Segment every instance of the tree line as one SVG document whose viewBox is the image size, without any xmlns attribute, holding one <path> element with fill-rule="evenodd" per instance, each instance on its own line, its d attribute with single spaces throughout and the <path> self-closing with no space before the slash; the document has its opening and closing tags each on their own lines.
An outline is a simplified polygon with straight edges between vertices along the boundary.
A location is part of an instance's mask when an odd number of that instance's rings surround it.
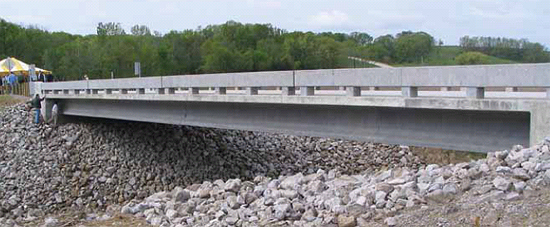
<svg viewBox="0 0 550 227">
<path fill-rule="evenodd" d="M 468 51 L 474 51 L 479 52 L 496 57 L 507 59 L 519 62 L 529 62 L 531 63 L 550 62 L 550 55 L 543 45 L 539 43 L 534 43 L 530 42 L 526 39 L 515 39 L 496 37 L 473 37 L 465 36 L 460 39 L 460 45 L 463 50 Z"/>
<path fill-rule="evenodd" d="M 149 76 L 231 72 L 243 72 L 273 70 L 291 70 L 337 68 L 350 67 L 348 55 L 388 63 L 409 63 L 422 62 L 442 41 L 436 42 L 432 36 L 425 32 L 404 31 L 395 35 L 385 35 L 375 38 L 364 32 L 338 33 L 289 32 L 268 24 L 244 24 L 233 21 L 218 25 L 211 25 L 192 30 L 174 31 L 162 34 L 142 25 L 134 25 L 127 34 L 119 22 L 98 23 L 96 35 L 76 35 L 63 32 L 50 32 L 35 26 L 21 26 L 0 19 L 0 58 L 12 56 L 52 71 L 59 78 L 70 80 L 81 79 L 87 74 L 90 79 L 109 78 L 112 71 L 117 78 L 134 76 L 134 62 L 141 62 L 142 75 Z M 504 50 L 495 51 L 480 44 L 471 42 L 472 38 L 465 39 L 464 49 L 481 48 L 476 50 L 504 56 Z M 521 55 L 525 61 L 543 61 L 538 57 L 530 57 L 525 50 Z M 548 54 L 541 44 L 533 44 L 539 50 L 542 46 L 543 54 Z M 532 44 L 526 42 L 522 44 L 520 49 Z M 510 54 L 506 58 L 517 56 Z"/>
</svg>

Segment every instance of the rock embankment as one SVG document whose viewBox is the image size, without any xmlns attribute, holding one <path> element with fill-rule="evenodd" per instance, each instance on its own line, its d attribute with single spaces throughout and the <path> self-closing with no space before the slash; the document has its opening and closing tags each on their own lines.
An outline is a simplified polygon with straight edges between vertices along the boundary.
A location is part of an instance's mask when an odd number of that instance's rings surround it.
<svg viewBox="0 0 550 227">
<path fill-rule="evenodd" d="M 159 191 L 169 191 L 196 183 L 225 181 L 229 179 L 241 179 L 241 183 L 254 180 L 256 176 L 276 178 L 281 175 L 301 173 L 305 176 L 316 173 L 321 169 L 344 174 L 372 173 L 382 168 L 415 167 L 422 162 L 405 147 L 319 138 L 290 136 L 284 135 L 154 124 L 134 123 L 123 123 L 67 124 L 56 127 L 32 124 L 30 115 L 22 105 L 4 109 L 0 115 L 0 217 L 20 222 L 34 219 L 67 208 L 95 212 L 114 204 L 123 204 L 133 200 L 142 200 Z"/>
<path fill-rule="evenodd" d="M 455 213 L 459 209 L 475 209 L 496 202 L 502 206 L 502 202 L 521 200 L 535 191 L 550 185 L 550 139 L 541 144 L 530 148 L 515 147 L 510 151 L 501 151 L 489 153 L 487 159 L 453 165 L 441 166 L 434 164 L 419 168 L 396 168 L 374 174 L 370 173 L 351 175 L 343 175 L 333 170 L 329 171 L 319 170 L 315 173 L 283 176 L 273 179 L 258 176 L 251 181 L 237 179 L 209 181 L 184 188 L 176 187 L 173 191 L 159 192 L 138 203 L 130 203 L 123 207 L 121 212 L 145 218 L 151 224 L 163 226 L 334 226 L 374 226 L 383 222 L 391 227 L 400 223 L 400 212 L 409 209 L 429 209 L 429 204 L 435 202 L 443 203 L 455 200 L 461 202 L 451 206 Z M 499 218 L 494 214 L 483 219 L 483 224 L 496 225 Z M 403 226 L 423 225 L 413 222 Z M 467 219 L 465 225 L 474 224 Z M 451 226 L 461 223 L 450 224 L 441 226 Z"/>
</svg>

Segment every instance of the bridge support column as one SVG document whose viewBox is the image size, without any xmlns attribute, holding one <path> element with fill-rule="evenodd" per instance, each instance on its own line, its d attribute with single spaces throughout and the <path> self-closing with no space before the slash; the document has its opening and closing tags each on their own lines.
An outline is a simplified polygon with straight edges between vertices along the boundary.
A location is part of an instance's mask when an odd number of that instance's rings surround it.
<svg viewBox="0 0 550 227">
<path fill-rule="evenodd" d="M 145 89 L 144 88 L 140 88 L 139 90 L 138 88 L 138 94 L 145 94 Z"/>
<path fill-rule="evenodd" d="M 199 93 L 199 88 L 197 87 L 191 87 L 193 88 L 189 88 L 188 94 L 191 95 L 198 95 Z"/>
<path fill-rule="evenodd" d="M 313 96 L 314 94 L 314 87 L 300 87 L 300 90 L 301 96 Z"/>
<path fill-rule="evenodd" d="M 259 87 L 247 87 L 246 90 L 246 94 L 249 95 L 258 95 L 258 93 Z"/>
<path fill-rule="evenodd" d="M 88 95 L 92 93 L 91 89 L 86 89 L 86 94 L 88 94 Z"/>
<path fill-rule="evenodd" d="M 98 94 L 99 89 L 92 89 L 92 94 Z"/>
<path fill-rule="evenodd" d="M 165 88 L 159 88 L 157 89 L 158 93 L 159 94 L 165 94 Z"/>
<path fill-rule="evenodd" d="M 112 89 L 106 89 L 106 94 L 112 94 Z"/>
<path fill-rule="evenodd" d="M 402 87 L 402 95 L 406 97 L 418 97 L 418 87 Z"/>
<path fill-rule="evenodd" d="M 53 93 L 54 94 L 56 95 L 59 94 L 59 90 L 54 90 Z"/>
<path fill-rule="evenodd" d="M 550 137 L 550 127 L 548 127 L 550 124 L 550 103 L 546 102 L 540 102 L 538 103 L 533 103 L 531 107 L 530 114 L 531 114 L 530 121 L 530 136 L 529 138 L 530 142 L 530 146 L 536 145 L 541 142 L 546 138 Z M 548 93 L 548 87 L 547 90 Z"/>
<path fill-rule="evenodd" d="M 441 87 L 441 91 L 451 91 L 452 87 Z"/>
<path fill-rule="evenodd" d="M 63 94 L 68 95 L 69 94 L 69 90 L 63 90 Z"/>
<path fill-rule="evenodd" d="M 483 99 L 484 97 L 485 88 L 483 87 L 467 87 L 466 92 L 467 99 L 468 98 Z"/>
<path fill-rule="evenodd" d="M 168 94 L 175 94 L 175 88 L 168 88 Z"/>
<path fill-rule="evenodd" d="M 80 89 L 74 89 L 74 91 L 73 91 L 75 95 L 79 95 L 80 93 Z"/>
<path fill-rule="evenodd" d="M 122 94 L 128 94 L 128 89 L 121 89 L 120 92 Z"/>
<path fill-rule="evenodd" d="M 361 96 L 361 87 L 347 87 L 346 92 L 348 96 Z"/>
<path fill-rule="evenodd" d="M 295 87 L 283 87 L 282 91 L 282 95 L 288 96 L 291 95 L 295 95 Z"/>
<path fill-rule="evenodd" d="M 505 90 L 505 92 L 518 92 L 518 87 L 506 87 Z"/>
<path fill-rule="evenodd" d="M 227 92 L 227 88 L 225 87 L 216 87 L 215 89 L 215 93 L 218 95 L 225 95 Z"/>
</svg>

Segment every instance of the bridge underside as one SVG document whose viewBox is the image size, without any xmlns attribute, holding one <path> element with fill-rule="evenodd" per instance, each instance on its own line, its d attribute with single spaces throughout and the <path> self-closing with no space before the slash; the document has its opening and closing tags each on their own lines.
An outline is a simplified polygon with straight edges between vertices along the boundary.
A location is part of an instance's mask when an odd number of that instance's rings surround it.
<svg viewBox="0 0 550 227">
<path fill-rule="evenodd" d="M 395 144 L 432 147 L 439 147 L 447 149 L 476 151 L 481 152 L 509 149 L 516 144 L 529 145 L 530 121 L 530 112 L 456 110 L 357 106 L 240 103 L 173 101 L 145 101 L 86 99 L 57 100 L 62 115 L 112 119 L 218 128 L 269 132 L 313 136 L 339 138 Z"/>
</svg>

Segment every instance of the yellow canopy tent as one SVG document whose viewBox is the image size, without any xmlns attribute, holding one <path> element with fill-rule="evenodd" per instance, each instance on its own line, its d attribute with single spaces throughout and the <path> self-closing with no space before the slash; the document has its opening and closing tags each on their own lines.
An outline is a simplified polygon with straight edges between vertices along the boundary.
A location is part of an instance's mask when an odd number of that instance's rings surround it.
<svg viewBox="0 0 550 227">
<path fill-rule="evenodd" d="M 5 59 L 0 61 L 0 76 L 4 76 L 7 75 L 11 72 L 15 73 L 16 74 L 29 75 L 29 71 L 30 69 L 29 65 L 17 59 L 12 57 L 9 57 Z M 35 68 L 36 73 L 42 72 L 44 74 L 50 74 L 53 72 L 39 68 Z"/>
</svg>

